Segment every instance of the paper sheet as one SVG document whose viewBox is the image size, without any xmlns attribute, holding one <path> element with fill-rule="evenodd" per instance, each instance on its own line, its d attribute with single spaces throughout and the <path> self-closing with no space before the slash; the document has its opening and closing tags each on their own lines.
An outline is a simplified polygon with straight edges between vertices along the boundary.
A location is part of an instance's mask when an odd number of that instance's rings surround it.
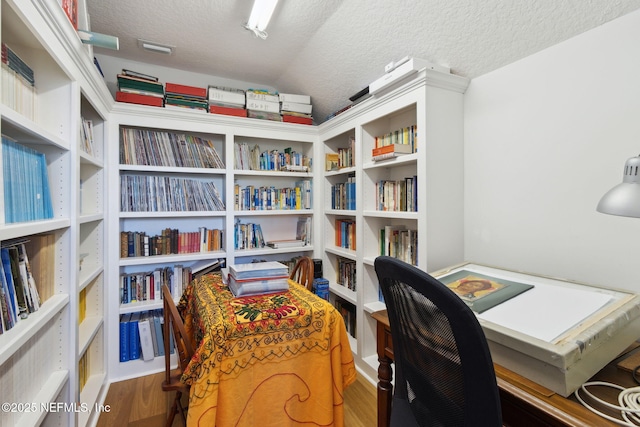
<svg viewBox="0 0 640 427">
<path fill-rule="evenodd" d="M 553 340 L 580 323 L 612 300 L 613 296 L 591 290 L 557 286 L 546 284 L 536 283 L 534 288 L 494 307 L 478 315 L 480 318 L 511 329 L 548 342 L 553 342 Z"/>
</svg>

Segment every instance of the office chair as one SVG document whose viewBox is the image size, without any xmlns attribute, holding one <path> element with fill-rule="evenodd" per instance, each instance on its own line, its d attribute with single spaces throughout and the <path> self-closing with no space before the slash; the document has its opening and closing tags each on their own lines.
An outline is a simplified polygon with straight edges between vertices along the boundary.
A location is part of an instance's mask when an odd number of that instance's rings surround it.
<svg viewBox="0 0 640 427">
<path fill-rule="evenodd" d="M 162 384 L 163 391 L 168 392 L 175 391 L 175 397 L 166 422 L 166 427 L 170 427 L 173 423 L 177 410 L 181 414 L 186 424 L 186 416 L 185 409 L 182 405 L 181 400 L 183 392 L 188 394 L 189 387 L 180 381 L 182 374 L 185 370 L 193 355 L 194 351 L 185 329 L 182 319 L 179 314 L 168 286 L 163 284 L 162 289 L 164 305 L 164 320 L 163 331 L 164 335 L 165 379 Z M 178 356 L 178 367 L 174 370 L 171 369 L 171 352 L 170 348 L 172 334 L 176 347 L 176 352 Z"/>
<path fill-rule="evenodd" d="M 313 291 L 314 269 L 314 264 L 312 258 L 305 256 L 301 256 L 296 262 L 290 274 L 290 279 L 298 283 L 303 286 L 308 290 L 312 292 Z"/>
<path fill-rule="evenodd" d="M 495 372 L 485 335 L 474 313 L 458 296 L 445 285 L 426 273 L 411 265 L 391 257 L 381 256 L 375 259 L 374 266 L 387 308 L 392 337 L 396 377 L 391 412 L 391 427 L 458 426 L 488 427 L 502 425 L 501 407 Z"/>
</svg>

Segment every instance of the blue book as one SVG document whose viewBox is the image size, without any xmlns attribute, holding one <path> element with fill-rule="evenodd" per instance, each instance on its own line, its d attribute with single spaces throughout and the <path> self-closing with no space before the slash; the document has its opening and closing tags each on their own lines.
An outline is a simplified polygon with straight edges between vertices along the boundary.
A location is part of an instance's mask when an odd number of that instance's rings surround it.
<svg viewBox="0 0 640 427">
<path fill-rule="evenodd" d="M 140 318 L 140 312 L 136 312 L 131 314 L 131 318 L 128 323 L 129 331 L 129 360 L 136 360 L 140 358 L 140 341 L 138 327 L 138 322 Z"/>
<path fill-rule="evenodd" d="M 17 297 L 14 283 L 13 282 L 13 278 L 9 253 L 8 248 L 2 248 L 0 252 L 5 278 L 9 294 L 11 313 L 13 324 L 17 323 L 19 316 L 19 309 L 17 301 Z"/>
<path fill-rule="evenodd" d="M 130 313 L 121 315 L 119 324 L 120 340 L 119 346 L 120 350 L 120 362 L 125 362 L 130 360 L 129 353 L 129 328 L 128 324 L 131 314 Z"/>
</svg>

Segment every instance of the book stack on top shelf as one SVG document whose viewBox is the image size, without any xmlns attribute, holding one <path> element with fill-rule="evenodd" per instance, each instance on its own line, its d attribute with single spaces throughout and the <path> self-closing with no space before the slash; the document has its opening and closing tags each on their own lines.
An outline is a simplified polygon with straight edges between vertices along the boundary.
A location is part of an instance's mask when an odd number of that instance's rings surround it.
<svg viewBox="0 0 640 427">
<path fill-rule="evenodd" d="M 246 98 L 247 117 L 276 121 L 282 121 L 282 118 L 280 114 L 280 103 L 278 94 L 270 92 L 266 90 L 250 89 L 245 92 Z"/>
<path fill-rule="evenodd" d="M 245 92 L 244 90 L 217 86 L 208 86 L 208 95 L 209 113 L 228 115 L 243 117 L 247 116 Z"/>
<path fill-rule="evenodd" d="M 223 281 L 228 285 L 230 290 L 236 297 L 274 293 L 289 290 L 288 280 L 289 276 L 289 270 L 287 266 L 277 261 L 240 264 L 233 264 L 226 268 L 222 268 L 222 273 Z"/>
<path fill-rule="evenodd" d="M 208 111 L 207 90 L 206 88 L 167 82 L 165 85 L 165 107 L 174 108 L 187 108 L 206 112 Z"/>
<path fill-rule="evenodd" d="M 162 83 L 158 81 L 158 77 L 148 75 L 131 70 L 123 69 L 121 73 L 117 75 L 118 89 L 116 93 L 116 101 L 130 103 L 160 107 L 164 107 L 164 100 L 165 96 L 164 87 Z"/>
<path fill-rule="evenodd" d="M 310 97 L 311 96 L 307 95 L 280 93 L 279 96 L 281 114 L 283 122 L 297 123 L 299 124 L 312 125 L 313 121 L 312 116 L 312 107 Z"/>
<path fill-rule="evenodd" d="M 36 91 L 35 85 L 34 72 L 6 43 L 2 42 L 1 47 L 2 75 L 2 103 L 28 118 L 32 120 L 36 119 L 35 115 Z"/>
</svg>

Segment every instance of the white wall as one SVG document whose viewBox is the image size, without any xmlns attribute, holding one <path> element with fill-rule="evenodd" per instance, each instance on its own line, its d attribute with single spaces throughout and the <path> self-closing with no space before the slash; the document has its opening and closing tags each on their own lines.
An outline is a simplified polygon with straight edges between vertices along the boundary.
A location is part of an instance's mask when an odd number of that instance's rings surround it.
<svg viewBox="0 0 640 427">
<path fill-rule="evenodd" d="M 625 159 L 640 154 L 640 10 L 472 81 L 465 95 L 465 258 L 470 261 L 640 292 L 640 219 L 604 215 L 595 211 L 599 199 L 609 189 L 621 181 Z"/>
</svg>

